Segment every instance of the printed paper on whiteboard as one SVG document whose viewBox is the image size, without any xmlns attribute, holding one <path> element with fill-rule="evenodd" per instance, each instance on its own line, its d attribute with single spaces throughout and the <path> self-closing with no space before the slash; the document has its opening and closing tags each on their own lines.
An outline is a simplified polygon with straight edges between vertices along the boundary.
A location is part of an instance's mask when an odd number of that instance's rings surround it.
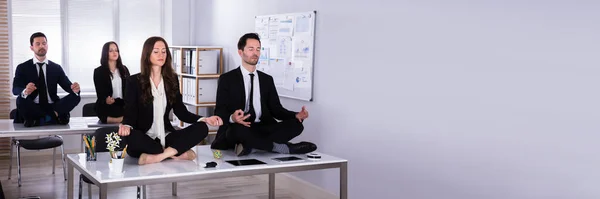
<svg viewBox="0 0 600 199">
<path fill-rule="evenodd" d="M 279 56 L 280 52 L 277 38 L 273 38 L 268 40 L 262 45 L 265 46 L 266 51 L 268 48 L 269 58 L 270 59 L 274 59 L 283 58 Z"/>
<path fill-rule="evenodd" d="M 306 68 L 294 68 L 296 77 L 295 82 L 295 88 L 310 88 L 311 86 L 311 82 L 310 69 Z"/>
<path fill-rule="evenodd" d="M 290 16 L 288 16 L 284 19 L 280 19 L 279 24 L 278 31 L 278 35 L 276 36 L 285 37 L 289 37 L 293 36 L 293 32 L 294 30 L 293 21 L 294 17 Z"/>
<path fill-rule="evenodd" d="M 301 59 L 305 59 L 310 58 L 313 50 L 313 45 L 310 39 L 310 37 L 306 36 L 295 36 L 293 39 L 293 44 L 292 48 L 293 58 L 296 59 L 300 58 Z"/>
<path fill-rule="evenodd" d="M 292 57 L 292 38 L 290 37 L 278 37 L 276 45 L 277 45 L 277 47 L 278 53 L 277 58 L 281 58 L 283 59 L 290 60 Z"/>
<path fill-rule="evenodd" d="M 304 34 L 313 36 L 312 35 L 311 22 L 312 17 L 315 17 L 311 15 L 313 14 L 310 14 L 306 15 L 296 16 L 295 34 L 293 35 L 300 35 Z"/>
<path fill-rule="evenodd" d="M 284 76 L 283 88 L 288 90 L 292 91 L 294 90 L 294 86 L 296 78 L 296 76 L 294 72 L 293 68 L 289 67 L 291 68 L 286 68 L 286 70 Z"/>
<path fill-rule="evenodd" d="M 270 17 L 269 20 L 269 26 L 268 24 L 269 30 L 269 38 L 272 39 L 276 38 L 278 36 L 279 32 L 279 24 L 280 26 L 279 18 L 275 17 Z"/>
<path fill-rule="evenodd" d="M 281 59 L 273 59 L 269 60 L 269 70 L 268 72 L 273 78 L 275 86 L 283 86 L 284 84 L 285 75 L 286 67 L 285 61 Z"/>
<path fill-rule="evenodd" d="M 294 61 L 293 63 L 293 67 L 296 68 L 303 68 L 303 63 L 305 62 L 301 61 L 297 60 L 299 61 Z"/>
<path fill-rule="evenodd" d="M 265 17 L 260 17 L 262 18 L 256 18 L 255 21 L 255 30 L 261 39 L 267 39 L 269 35 L 269 19 Z"/>
</svg>

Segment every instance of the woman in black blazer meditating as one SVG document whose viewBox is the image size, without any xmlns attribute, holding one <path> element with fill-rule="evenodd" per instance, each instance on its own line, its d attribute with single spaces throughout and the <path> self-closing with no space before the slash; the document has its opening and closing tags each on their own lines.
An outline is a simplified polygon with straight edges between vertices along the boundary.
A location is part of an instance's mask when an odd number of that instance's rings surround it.
<svg viewBox="0 0 600 199">
<path fill-rule="evenodd" d="M 101 65 L 94 70 L 94 83 L 97 95 L 97 99 L 95 109 L 98 116 L 102 123 L 119 123 L 123 121 L 124 107 L 123 95 L 125 92 L 125 79 L 130 76 L 129 70 L 122 63 L 118 46 L 115 42 L 111 41 L 104 44 L 101 57 Z"/>
<path fill-rule="evenodd" d="M 214 126 L 222 126 L 222 120 L 218 116 L 202 117 L 189 112 L 183 103 L 177 77 L 172 68 L 172 58 L 166 41 L 160 37 L 151 37 L 145 41 L 141 57 L 141 73 L 132 76 L 127 79 L 127 91 L 124 98 L 126 106 L 123 121 L 119 129 L 119 135 L 126 137 L 129 146 L 127 151 L 130 156 L 139 157 L 138 164 L 145 164 L 156 163 L 168 158 L 187 160 L 192 160 L 196 158 L 196 154 L 190 149 L 207 136 L 208 132 L 207 124 Z M 172 126 L 168 117 L 171 108 L 180 121 L 192 124 L 185 129 L 175 130 Z"/>
</svg>

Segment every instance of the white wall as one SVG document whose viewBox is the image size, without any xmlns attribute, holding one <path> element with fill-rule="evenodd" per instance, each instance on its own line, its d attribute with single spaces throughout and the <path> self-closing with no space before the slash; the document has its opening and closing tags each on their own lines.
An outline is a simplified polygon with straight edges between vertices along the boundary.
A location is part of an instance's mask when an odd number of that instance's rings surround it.
<svg viewBox="0 0 600 199">
<path fill-rule="evenodd" d="M 173 1 L 168 1 L 168 4 L 172 4 L 170 11 L 172 15 L 169 20 L 171 28 L 173 28 L 169 30 L 172 31 L 172 40 L 168 40 L 170 46 L 180 46 L 191 45 L 190 41 L 192 29 L 191 31 L 190 26 L 190 11 L 192 11 L 191 7 L 191 0 L 175 0 Z"/>
<path fill-rule="evenodd" d="M 317 21 L 314 102 L 283 99 L 283 105 L 295 111 L 306 104 L 311 116 L 305 123 L 306 131 L 295 141 L 306 140 L 317 142 L 320 151 L 349 159 L 349 186 L 351 198 L 472 199 L 599 198 L 600 168 L 599 132 L 600 108 L 599 79 L 600 29 L 600 1 L 536 0 L 474 1 L 310 0 L 297 1 L 287 0 L 196 0 L 195 21 L 195 45 L 221 45 L 228 48 L 227 64 L 230 70 L 241 62 L 235 52 L 236 43 L 241 34 L 254 31 L 254 15 L 262 15 L 317 10 Z M 299 177 L 338 194 L 337 170 L 297 173 Z"/>
</svg>

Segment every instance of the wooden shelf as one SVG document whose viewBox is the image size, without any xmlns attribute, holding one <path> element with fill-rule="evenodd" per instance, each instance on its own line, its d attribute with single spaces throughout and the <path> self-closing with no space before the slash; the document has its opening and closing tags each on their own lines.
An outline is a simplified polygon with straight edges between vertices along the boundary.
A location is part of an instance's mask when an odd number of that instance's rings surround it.
<svg viewBox="0 0 600 199">
<path fill-rule="evenodd" d="M 209 130 L 208 135 L 216 135 L 217 134 L 217 130 Z"/>
<path fill-rule="evenodd" d="M 201 74 L 196 76 L 200 77 L 198 78 L 219 78 L 220 76 L 220 74 Z"/>
<path fill-rule="evenodd" d="M 177 73 L 177 75 L 185 77 L 201 78 L 205 79 L 203 78 L 219 78 L 220 76 L 220 74 L 200 74 L 196 75 L 190 74 L 181 73 Z"/>
<path fill-rule="evenodd" d="M 200 96 L 197 94 L 210 90 L 217 86 L 217 82 L 216 81 L 224 71 L 224 55 L 222 46 L 170 46 L 169 49 L 172 54 L 173 52 L 173 68 L 179 80 L 180 88 L 179 88 L 182 95 L 184 91 L 189 92 L 194 92 L 187 95 L 196 96 Z M 200 110 L 207 111 L 216 106 L 216 102 L 208 102 L 196 103 L 200 99 L 193 99 L 194 97 L 190 98 L 186 98 L 191 102 L 184 102 L 190 112 L 198 115 L 202 111 Z M 213 57 L 210 57 L 205 60 L 201 59 L 200 58 L 203 53 L 211 56 L 215 53 L 217 64 L 217 70 L 202 70 L 205 68 L 200 68 L 203 61 L 210 61 L 211 68 Z M 175 124 L 176 128 L 183 129 L 184 122 L 178 120 Z M 209 135 L 216 135 L 217 131 L 218 130 L 209 128 Z M 214 74 L 197 74 L 201 72 L 211 72 Z M 208 100 L 214 100 L 211 98 L 201 98 L 201 101 Z M 189 70 L 190 65 L 193 70 Z M 188 72 L 192 72 L 189 74 L 183 72 Z M 209 51 L 219 51 L 217 52 L 211 52 Z M 202 91 L 198 89 L 202 87 Z M 206 144 L 206 140 L 202 142 Z M 209 97 L 205 95 L 204 97 Z"/>
<path fill-rule="evenodd" d="M 214 103 L 205 103 L 197 104 L 186 102 L 184 102 L 184 104 L 192 106 L 203 107 L 212 107 L 216 106 L 216 103 L 212 102 Z"/>
<path fill-rule="evenodd" d="M 191 77 L 195 78 L 197 77 L 192 74 L 177 73 L 177 75 L 187 77 Z"/>
</svg>

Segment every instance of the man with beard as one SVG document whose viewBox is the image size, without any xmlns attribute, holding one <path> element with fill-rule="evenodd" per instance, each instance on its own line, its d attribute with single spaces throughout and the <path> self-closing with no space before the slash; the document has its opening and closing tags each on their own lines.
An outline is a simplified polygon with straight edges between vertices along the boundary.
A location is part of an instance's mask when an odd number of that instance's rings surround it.
<svg viewBox="0 0 600 199">
<path fill-rule="evenodd" d="M 225 149 L 235 148 L 236 155 L 241 156 L 249 154 L 255 149 L 286 154 L 304 154 L 316 150 L 317 146 L 309 142 L 302 142 L 293 144 L 288 141 L 301 134 L 304 128 L 302 123 L 304 119 L 308 118 L 308 112 L 303 106 L 301 112 L 293 112 L 286 109 L 281 105 L 273 79 L 270 75 L 256 70 L 256 65 L 260 55 L 261 45 L 259 36 L 254 33 L 249 33 L 242 36 L 238 43 L 238 53 L 242 59 L 242 66 L 221 75 L 218 82 L 217 97 L 215 113 L 226 121 L 224 125 L 219 128 L 217 136 L 211 147 L 215 149 Z"/>
<path fill-rule="evenodd" d="M 50 124 L 69 124 L 70 112 L 80 101 L 80 85 L 76 82 L 73 84 L 65 74 L 61 66 L 47 59 L 46 55 L 48 47 L 46 36 L 40 32 L 36 32 L 30 36 L 30 48 L 34 53 L 34 57 L 18 65 L 15 74 L 13 82 L 13 94 L 17 96 L 17 116 L 14 121 L 19 122 L 24 121 L 24 126 L 29 127 Z M 69 94 L 61 99 L 57 96 L 57 85 L 60 85 L 62 89 Z"/>
</svg>

